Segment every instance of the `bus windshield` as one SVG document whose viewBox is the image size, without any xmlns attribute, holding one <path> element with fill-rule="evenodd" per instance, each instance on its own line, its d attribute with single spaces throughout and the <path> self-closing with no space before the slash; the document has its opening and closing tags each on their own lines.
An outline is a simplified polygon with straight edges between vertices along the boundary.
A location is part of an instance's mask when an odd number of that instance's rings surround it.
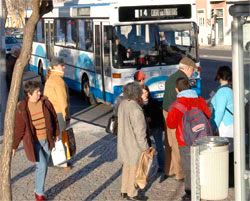
<svg viewBox="0 0 250 201">
<path fill-rule="evenodd" d="M 114 35 L 112 43 L 113 47 L 112 54 L 113 52 L 113 66 L 117 68 L 142 67 L 158 66 L 162 66 L 178 64 L 183 55 L 189 56 L 194 59 L 194 61 L 198 62 L 197 47 L 197 34 L 196 27 L 194 23 L 182 23 L 168 24 L 161 23 L 157 24 L 151 24 L 119 25 L 114 27 Z"/>
</svg>

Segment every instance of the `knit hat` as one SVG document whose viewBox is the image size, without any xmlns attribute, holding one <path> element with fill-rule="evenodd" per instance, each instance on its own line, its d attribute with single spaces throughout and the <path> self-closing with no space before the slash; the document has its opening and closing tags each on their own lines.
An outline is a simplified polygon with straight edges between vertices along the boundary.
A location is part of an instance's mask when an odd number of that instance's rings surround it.
<svg viewBox="0 0 250 201">
<path fill-rule="evenodd" d="M 190 66 L 194 68 L 195 69 L 197 69 L 197 67 L 194 61 L 191 59 L 187 57 L 184 57 L 180 60 L 179 65 L 180 63 L 180 67 L 181 65 L 186 66 Z"/>
<path fill-rule="evenodd" d="M 137 81 L 145 80 L 146 78 L 146 76 L 144 72 L 140 70 L 138 71 L 134 74 L 134 80 Z"/>
<path fill-rule="evenodd" d="M 64 60 L 61 58 L 53 57 L 50 62 L 50 65 L 51 67 L 56 66 L 61 64 L 64 65 Z"/>
</svg>

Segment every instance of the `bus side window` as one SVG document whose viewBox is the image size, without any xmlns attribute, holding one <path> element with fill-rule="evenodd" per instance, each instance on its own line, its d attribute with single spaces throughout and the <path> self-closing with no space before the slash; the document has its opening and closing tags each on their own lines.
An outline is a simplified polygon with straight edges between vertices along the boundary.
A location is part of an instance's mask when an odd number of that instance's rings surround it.
<svg viewBox="0 0 250 201">
<path fill-rule="evenodd" d="M 110 57 L 110 41 L 108 35 L 109 30 L 110 30 L 108 26 L 104 26 L 104 34 L 103 38 L 104 37 L 103 41 L 104 45 L 104 57 L 103 61 L 104 71 L 106 76 L 111 76 Z"/>
<path fill-rule="evenodd" d="M 43 43 L 44 41 L 44 25 L 43 20 L 40 20 L 37 24 L 34 36 L 34 41 L 37 42 Z"/>
<path fill-rule="evenodd" d="M 76 21 L 74 20 L 67 20 L 67 25 L 66 30 L 67 28 L 66 41 L 66 46 L 69 47 L 76 47 L 77 36 L 76 33 Z"/>
<path fill-rule="evenodd" d="M 79 49 L 87 51 L 93 51 L 93 34 L 92 36 L 93 29 L 92 22 L 90 21 L 79 19 L 78 22 L 78 31 L 79 35 L 78 46 Z"/>
<path fill-rule="evenodd" d="M 63 19 L 57 19 L 59 20 L 55 20 L 56 25 L 55 28 L 56 26 L 55 35 L 55 43 L 56 45 L 60 45 L 64 46 L 65 44 L 66 27 L 65 25 L 66 21 Z"/>
</svg>

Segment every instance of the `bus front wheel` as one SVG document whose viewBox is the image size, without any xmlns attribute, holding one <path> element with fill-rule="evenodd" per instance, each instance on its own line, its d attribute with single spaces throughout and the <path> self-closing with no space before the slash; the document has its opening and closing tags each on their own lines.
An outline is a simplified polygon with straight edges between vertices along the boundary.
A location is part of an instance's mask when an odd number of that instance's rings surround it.
<svg viewBox="0 0 250 201">
<path fill-rule="evenodd" d="M 81 89 L 82 87 L 81 91 L 83 96 L 84 101 L 91 105 L 96 105 L 97 103 L 93 95 L 90 90 L 89 83 L 88 79 L 86 77 L 82 79 L 82 85 Z"/>
</svg>

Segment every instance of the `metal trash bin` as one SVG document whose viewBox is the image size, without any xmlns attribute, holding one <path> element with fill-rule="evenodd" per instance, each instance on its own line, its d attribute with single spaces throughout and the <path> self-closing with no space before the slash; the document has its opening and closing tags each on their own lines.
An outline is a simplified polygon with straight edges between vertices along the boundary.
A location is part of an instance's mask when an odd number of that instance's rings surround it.
<svg viewBox="0 0 250 201">
<path fill-rule="evenodd" d="M 228 148 L 229 142 L 227 138 L 217 137 L 212 137 L 210 136 L 197 140 L 191 148 L 191 171 L 192 179 L 191 177 L 192 189 L 192 200 L 198 200 L 198 198 L 209 200 L 220 200 L 228 198 L 228 185 L 229 165 L 228 167 L 229 161 L 229 150 Z"/>
</svg>

